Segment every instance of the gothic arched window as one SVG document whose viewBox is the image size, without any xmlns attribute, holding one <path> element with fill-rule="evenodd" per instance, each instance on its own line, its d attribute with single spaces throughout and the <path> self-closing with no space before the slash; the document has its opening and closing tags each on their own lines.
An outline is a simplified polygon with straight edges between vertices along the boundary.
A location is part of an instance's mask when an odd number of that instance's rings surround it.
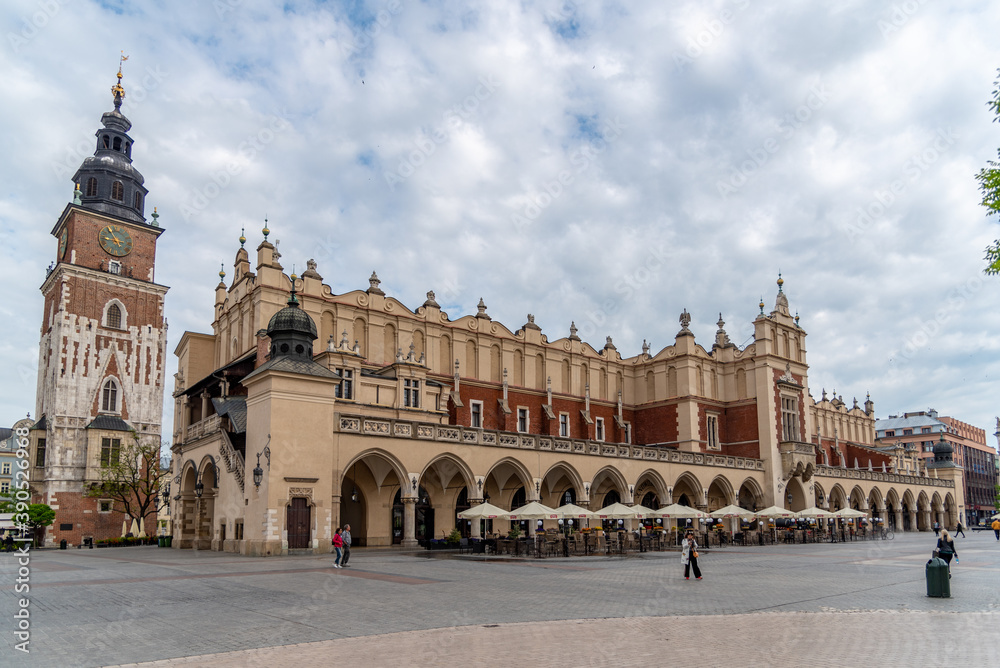
<svg viewBox="0 0 1000 668">
<path fill-rule="evenodd" d="M 101 410 L 107 412 L 118 412 L 118 403 L 117 399 L 118 389 L 117 385 L 114 380 L 109 379 L 104 385 L 102 391 L 102 395 Z"/>
<path fill-rule="evenodd" d="M 142 194 L 137 191 L 134 196 L 134 208 L 138 210 L 142 210 Z"/>
<path fill-rule="evenodd" d="M 91 177 L 87 180 L 86 189 L 86 197 L 96 197 L 98 193 L 98 185 L 96 177 Z"/>
<path fill-rule="evenodd" d="M 124 201 L 124 191 L 123 184 L 119 181 L 115 181 L 112 186 L 112 190 L 111 193 L 112 199 L 119 201 Z"/>
<path fill-rule="evenodd" d="M 121 329 L 121 324 L 122 316 L 120 307 L 116 304 L 111 304 L 107 310 L 106 325 L 108 328 Z"/>
<path fill-rule="evenodd" d="M 121 151 L 122 147 L 122 141 L 120 137 L 115 137 L 113 141 L 113 149 L 117 151 Z"/>
</svg>

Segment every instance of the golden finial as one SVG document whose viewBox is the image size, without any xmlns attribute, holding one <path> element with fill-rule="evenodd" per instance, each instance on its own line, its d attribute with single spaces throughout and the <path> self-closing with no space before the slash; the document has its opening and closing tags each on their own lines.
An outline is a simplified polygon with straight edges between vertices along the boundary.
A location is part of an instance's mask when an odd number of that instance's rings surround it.
<svg viewBox="0 0 1000 668">
<path fill-rule="evenodd" d="M 243 248 L 246 241 L 245 232 L 245 228 L 241 228 L 241 236 L 239 237 L 240 245 L 241 243 L 241 248 Z"/>
<path fill-rule="evenodd" d="M 224 263 L 222 263 L 220 267 L 219 275 L 220 279 L 220 281 L 224 281 L 226 274 L 224 270 Z"/>
<path fill-rule="evenodd" d="M 264 227 L 262 230 L 262 234 L 263 232 L 265 243 L 267 240 L 267 238 L 270 232 L 267 225 L 268 221 L 266 215 L 265 216 L 264 223 Z"/>
<path fill-rule="evenodd" d="M 123 51 L 121 51 L 119 69 L 117 73 L 117 81 L 111 90 L 115 99 L 115 104 L 116 108 L 120 107 L 121 103 L 125 96 L 125 91 L 121 84 L 122 76 L 123 78 L 122 65 L 129 57 L 125 55 Z"/>
</svg>

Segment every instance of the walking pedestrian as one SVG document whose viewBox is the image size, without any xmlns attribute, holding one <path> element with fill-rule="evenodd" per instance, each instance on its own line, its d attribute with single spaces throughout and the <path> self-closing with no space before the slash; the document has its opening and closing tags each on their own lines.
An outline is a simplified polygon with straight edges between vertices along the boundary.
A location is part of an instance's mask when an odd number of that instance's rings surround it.
<svg viewBox="0 0 1000 668">
<path fill-rule="evenodd" d="M 341 527 L 337 527 L 333 539 L 333 545 L 336 553 L 336 557 L 333 566 L 335 568 L 341 568 L 340 564 L 343 553 L 343 541 L 341 533 L 342 531 Z"/>
<path fill-rule="evenodd" d="M 685 579 L 689 579 L 692 567 L 697 580 L 702 580 L 702 574 L 697 562 L 698 555 L 697 548 L 697 543 L 692 532 L 688 531 L 682 543 L 682 550 L 681 559 L 684 566 L 684 573 Z"/>
<path fill-rule="evenodd" d="M 936 520 L 933 525 L 933 529 L 935 533 L 935 535 L 939 535 L 940 529 L 941 531 L 940 525 Z"/>
<path fill-rule="evenodd" d="M 966 537 L 964 533 L 963 526 L 960 520 L 957 520 L 956 529 L 956 537 L 959 533 L 964 538 Z"/>
<path fill-rule="evenodd" d="M 1000 517 L 992 522 L 991 528 L 994 530 L 997 541 L 1000 541 Z"/>
<path fill-rule="evenodd" d="M 937 542 L 937 548 L 939 557 L 948 563 L 949 569 L 949 578 L 950 576 L 950 565 L 952 557 L 956 557 L 956 563 L 958 563 L 957 552 L 955 549 L 954 542 L 946 529 L 941 529 L 939 538 Z"/>
<path fill-rule="evenodd" d="M 350 557 L 352 540 L 349 524 L 345 524 L 342 531 L 343 553 L 343 557 L 341 563 L 341 567 L 348 567 L 348 562 Z"/>
</svg>

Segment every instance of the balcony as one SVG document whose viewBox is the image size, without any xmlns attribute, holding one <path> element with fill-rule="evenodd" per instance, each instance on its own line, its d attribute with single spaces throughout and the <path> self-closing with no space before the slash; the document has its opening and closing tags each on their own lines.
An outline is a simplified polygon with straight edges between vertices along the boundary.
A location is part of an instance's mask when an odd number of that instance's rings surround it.
<svg viewBox="0 0 1000 668">
<path fill-rule="evenodd" d="M 186 444 L 221 431 L 222 417 L 216 414 L 200 421 L 187 426 Z"/>
<path fill-rule="evenodd" d="M 810 443 L 791 441 L 780 442 L 778 447 L 781 458 L 783 476 L 785 480 L 795 477 L 800 476 L 803 482 L 809 481 L 815 471 L 817 456 L 816 446 Z"/>
</svg>

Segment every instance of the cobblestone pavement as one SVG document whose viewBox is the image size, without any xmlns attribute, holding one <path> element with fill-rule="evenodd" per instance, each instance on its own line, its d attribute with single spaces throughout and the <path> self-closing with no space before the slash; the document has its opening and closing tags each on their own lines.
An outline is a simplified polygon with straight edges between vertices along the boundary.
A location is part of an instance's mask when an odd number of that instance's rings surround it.
<svg viewBox="0 0 1000 668">
<path fill-rule="evenodd" d="M 0 617 L 5 625 L 0 666 L 12 655 L 19 666 L 96 666 L 123 664 L 242 666 L 320 665 L 349 660 L 357 665 L 443 665 L 471 659 L 489 666 L 529 660 L 534 665 L 637 665 L 678 661 L 707 665 L 838 665 L 865 660 L 867 666 L 996 665 L 1000 658 L 1000 545 L 990 532 L 971 533 L 957 541 L 960 563 L 953 566 L 952 599 L 927 598 L 923 568 L 935 541 L 933 534 L 897 534 L 893 541 L 713 549 L 700 559 L 706 579 L 684 581 L 678 553 L 648 553 L 636 556 L 515 560 L 382 550 L 352 549 L 352 568 L 334 570 L 331 556 L 254 559 L 219 553 L 170 550 L 153 547 L 33 552 L 31 556 L 31 655 L 13 652 L 13 614 L 23 594 L 15 594 L 16 557 L 0 553 Z"/>
</svg>

